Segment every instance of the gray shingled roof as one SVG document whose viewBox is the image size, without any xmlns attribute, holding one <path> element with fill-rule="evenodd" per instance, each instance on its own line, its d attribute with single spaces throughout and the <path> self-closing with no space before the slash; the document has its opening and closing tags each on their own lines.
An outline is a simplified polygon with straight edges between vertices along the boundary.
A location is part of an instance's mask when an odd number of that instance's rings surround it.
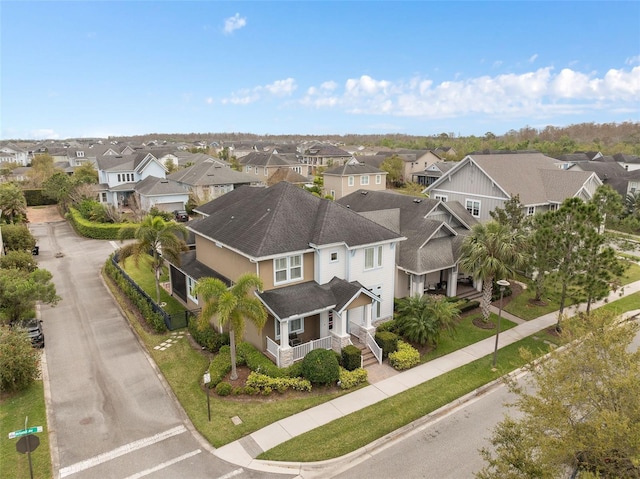
<svg viewBox="0 0 640 479">
<path fill-rule="evenodd" d="M 222 166 L 211 160 L 205 160 L 186 168 L 179 170 L 167 176 L 170 179 L 186 185 L 192 186 L 225 185 L 232 184 L 237 185 L 258 183 L 258 179 L 253 175 L 236 171 L 231 168 Z"/>
<path fill-rule="evenodd" d="M 369 191 L 359 190 L 336 201 L 365 216 L 408 238 L 398 245 L 397 265 L 401 268 L 419 274 L 435 271 L 451 267 L 456 264 L 460 256 L 460 246 L 464 237 L 477 222 L 462 205 L 457 202 L 442 203 L 438 200 L 399 194 L 392 191 Z"/>
<path fill-rule="evenodd" d="M 135 185 L 135 191 L 142 195 L 147 196 L 175 195 L 176 194 L 188 194 L 184 187 L 179 184 L 175 181 L 168 179 L 160 178 L 152 176 L 148 176 Z"/>
<path fill-rule="evenodd" d="M 504 154 L 474 155 L 469 157 L 484 171 L 509 195 L 519 194 L 522 204 L 527 205 L 545 204 L 551 201 L 562 201 L 567 198 L 575 196 L 580 189 L 593 173 L 589 172 L 561 170 L 558 165 L 564 163 L 540 153 L 508 153 Z"/>
<path fill-rule="evenodd" d="M 358 293 L 364 289 L 362 285 L 356 281 L 350 282 L 335 277 L 329 282 L 321 286 L 315 281 L 306 282 L 258 293 L 258 296 L 276 317 L 280 320 L 305 316 L 311 313 L 334 309 L 338 311 L 347 305 Z"/>
<path fill-rule="evenodd" d="M 373 166 L 368 165 L 363 163 L 359 163 L 355 164 L 347 163 L 347 164 L 333 168 L 324 171 L 323 175 L 342 176 L 356 175 L 369 174 L 387 174 L 387 172 L 379 169 Z"/>
<path fill-rule="evenodd" d="M 239 159 L 239 162 L 244 165 L 261 166 L 289 166 L 292 164 L 297 164 L 297 162 L 293 162 L 279 155 L 272 152 L 254 151 Z"/>
<path fill-rule="evenodd" d="M 297 251 L 309 250 L 310 245 L 319 245 L 343 243 L 351 247 L 401 239 L 399 235 L 365 218 L 330 200 L 319 198 L 292 184 L 281 182 L 269 188 L 240 187 L 198 208 L 198 212 L 208 215 L 203 221 L 191 228 L 197 233 L 234 248 L 249 256 L 257 258 Z"/>
</svg>

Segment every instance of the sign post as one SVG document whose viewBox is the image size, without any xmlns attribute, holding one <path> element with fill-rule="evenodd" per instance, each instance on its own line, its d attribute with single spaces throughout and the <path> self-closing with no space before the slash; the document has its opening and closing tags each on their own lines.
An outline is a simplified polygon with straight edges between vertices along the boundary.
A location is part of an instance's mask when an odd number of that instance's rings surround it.
<svg viewBox="0 0 640 479">
<path fill-rule="evenodd" d="M 203 376 L 203 382 L 206 388 L 207 397 L 208 419 L 209 423 L 211 420 L 210 399 L 209 383 L 211 382 L 210 372 L 207 369 L 207 371 Z"/>
<path fill-rule="evenodd" d="M 33 472 L 31 456 L 31 452 L 35 450 L 39 446 L 40 442 L 38 437 L 33 435 L 33 433 L 38 433 L 43 431 L 43 426 L 38 426 L 29 428 L 27 427 L 28 421 L 28 415 L 25 419 L 25 425 L 24 429 L 11 432 L 8 435 L 9 439 L 20 438 L 16 445 L 16 450 L 21 453 L 28 455 L 30 474 L 31 479 L 33 479 Z"/>
</svg>

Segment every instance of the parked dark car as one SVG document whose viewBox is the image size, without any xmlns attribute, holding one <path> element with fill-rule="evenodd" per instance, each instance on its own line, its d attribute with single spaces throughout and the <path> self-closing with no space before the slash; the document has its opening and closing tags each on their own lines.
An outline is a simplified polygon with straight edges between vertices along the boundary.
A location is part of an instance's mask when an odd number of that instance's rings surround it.
<svg viewBox="0 0 640 479">
<path fill-rule="evenodd" d="M 40 348 L 44 348 L 45 342 L 44 333 L 42 327 L 42 321 L 34 318 L 16 322 L 14 326 L 25 330 L 31 340 L 32 346 Z"/>
<path fill-rule="evenodd" d="M 174 217 L 175 221 L 180 222 L 185 222 L 189 221 L 189 217 L 187 211 L 185 210 L 174 210 Z"/>
</svg>

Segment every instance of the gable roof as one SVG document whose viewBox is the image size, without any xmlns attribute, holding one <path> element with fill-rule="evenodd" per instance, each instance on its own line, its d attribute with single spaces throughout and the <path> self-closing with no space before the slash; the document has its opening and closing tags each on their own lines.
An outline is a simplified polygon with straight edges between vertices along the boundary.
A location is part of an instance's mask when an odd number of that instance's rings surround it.
<svg viewBox="0 0 640 479">
<path fill-rule="evenodd" d="M 170 179 L 190 186 L 211 185 L 246 184 L 252 184 L 260 182 L 255 176 L 233 170 L 232 168 L 223 166 L 219 163 L 210 159 L 205 160 L 183 169 L 177 171 L 167 176 Z"/>
<path fill-rule="evenodd" d="M 252 258 L 262 258 L 292 252 L 305 251 L 316 245 L 346 244 L 348 248 L 384 242 L 393 242 L 404 239 L 399 235 L 330 200 L 319 198 L 292 184 L 281 182 L 269 188 L 240 187 L 196 209 L 208 216 L 196 225 L 188 227 L 198 234 L 226 245 Z"/>
<path fill-rule="evenodd" d="M 104 155 L 96 157 L 96 165 L 99 170 L 114 172 L 123 171 L 131 171 L 142 170 L 146 165 L 152 161 L 157 162 L 163 169 L 167 169 L 150 152 L 137 152 L 136 153 L 116 156 L 110 155 Z"/>
<path fill-rule="evenodd" d="M 386 175 L 388 172 L 379 169 L 373 166 L 368 165 L 364 163 L 346 163 L 346 164 L 332 168 L 327 170 L 322 173 L 323 175 L 338 176 L 363 175 L 364 174 L 382 174 Z"/>
<path fill-rule="evenodd" d="M 575 196 L 588 181 L 595 175 L 590 172 L 560 169 L 563 162 L 536 152 L 524 153 L 476 154 L 468 155 L 453 168 L 443 175 L 425 190 L 430 191 L 436 189 L 451 176 L 472 164 L 476 166 L 500 188 L 507 197 L 518 194 L 523 205 L 538 205 Z"/>
<path fill-rule="evenodd" d="M 443 202 L 433 199 L 409 196 L 390 191 L 371 191 L 359 190 L 336 201 L 402 235 L 408 239 L 399 244 L 398 249 L 397 264 L 399 268 L 418 274 L 441 270 L 455 265 L 460 257 L 460 250 L 463 239 L 477 222 L 459 202 Z"/>
<path fill-rule="evenodd" d="M 134 190 L 144 196 L 153 196 L 176 195 L 178 194 L 185 195 L 189 194 L 183 187 L 173 180 L 151 176 L 148 176 L 136 184 Z"/>
<path fill-rule="evenodd" d="M 239 159 L 239 162 L 244 165 L 261 166 L 288 166 L 292 164 L 296 164 L 298 162 L 294 162 L 272 152 L 252 151 L 251 153 Z"/>
<path fill-rule="evenodd" d="M 308 178 L 304 176 L 290 168 L 284 167 L 278 167 L 276 171 L 268 178 L 267 183 L 270 186 L 282 181 L 286 181 L 293 184 L 305 184 L 309 182 Z"/>
</svg>

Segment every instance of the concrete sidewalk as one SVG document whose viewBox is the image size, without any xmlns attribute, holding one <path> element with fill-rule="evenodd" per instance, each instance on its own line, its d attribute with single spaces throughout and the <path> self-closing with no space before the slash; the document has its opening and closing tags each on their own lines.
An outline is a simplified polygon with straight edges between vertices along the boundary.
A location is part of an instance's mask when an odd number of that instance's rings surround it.
<svg viewBox="0 0 640 479">
<path fill-rule="evenodd" d="M 395 395 L 452 370 L 493 353 L 495 345 L 495 335 L 481 341 L 403 372 L 392 375 L 363 388 L 271 424 L 239 440 L 219 448 L 214 452 L 218 457 L 236 465 L 256 470 L 293 474 L 298 473 L 303 464 L 289 463 L 278 466 L 271 462 L 254 460 L 259 454 L 304 433 Z M 529 321 L 524 321 L 509 314 L 509 319 L 520 324 L 500 333 L 498 347 L 502 348 L 555 325 L 557 321 L 557 312 L 553 312 Z M 593 303 L 592 309 L 640 291 L 640 281 L 625 286 L 622 290 L 610 293 L 607 299 Z M 567 316 L 586 310 L 585 304 L 564 309 Z M 342 460 L 338 458 L 332 461 Z"/>
</svg>

